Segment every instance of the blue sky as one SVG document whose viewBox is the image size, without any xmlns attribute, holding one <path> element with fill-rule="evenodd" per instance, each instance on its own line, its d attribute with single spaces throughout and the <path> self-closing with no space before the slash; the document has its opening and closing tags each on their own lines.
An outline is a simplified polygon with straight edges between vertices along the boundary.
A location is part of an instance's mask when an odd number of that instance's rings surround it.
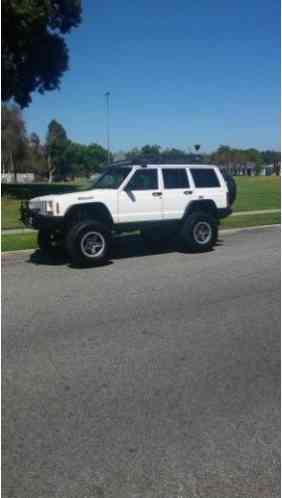
<svg viewBox="0 0 282 498">
<path fill-rule="evenodd" d="M 111 143 L 113 151 L 122 150 L 148 143 L 187 149 L 197 143 L 201 143 L 204 151 L 209 151 L 221 144 L 237 147 L 280 148 L 280 0 L 238 0 L 232 3 L 225 0 L 135 0 L 106 0 L 83 0 L 83 23 L 66 38 L 70 53 L 70 69 L 63 77 L 60 91 L 47 92 L 42 96 L 34 93 L 32 105 L 24 112 L 28 132 L 35 131 L 44 139 L 49 121 L 54 118 L 62 123 L 71 139 L 83 143 L 97 142 L 105 146 L 105 104 L 104 93 L 109 90 L 111 94 Z"/>
</svg>

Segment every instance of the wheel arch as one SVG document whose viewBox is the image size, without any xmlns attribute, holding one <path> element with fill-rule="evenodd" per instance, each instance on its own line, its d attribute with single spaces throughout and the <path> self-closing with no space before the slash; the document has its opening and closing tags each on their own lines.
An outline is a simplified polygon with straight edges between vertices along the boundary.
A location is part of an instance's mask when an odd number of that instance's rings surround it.
<svg viewBox="0 0 282 498">
<path fill-rule="evenodd" d="M 101 202 L 92 202 L 94 203 L 75 204 L 70 207 L 67 211 L 65 215 L 65 224 L 68 226 L 72 225 L 76 222 L 80 222 L 87 219 L 98 221 L 102 223 L 111 228 L 113 224 L 113 219 L 111 214 L 107 206 Z"/>
<path fill-rule="evenodd" d="M 216 218 L 218 218 L 218 209 L 214 201 L 210 199 L 206 199 L 202 200 L 199 200 L 191 201 L 187 206 L 184 213 L 183 220 L 184 220 L 190 215 L 195 212 L 200 211 L 210 214 Z"/>
</svg>

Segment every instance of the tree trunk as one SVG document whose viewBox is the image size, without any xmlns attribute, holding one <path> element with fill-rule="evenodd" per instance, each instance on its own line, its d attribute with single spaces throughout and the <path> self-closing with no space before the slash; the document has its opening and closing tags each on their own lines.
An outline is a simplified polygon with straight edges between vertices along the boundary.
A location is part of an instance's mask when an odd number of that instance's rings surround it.
<svg viewBox="0 0 282 498">
<path fill-rule="evenodd" d="M 52 166 L 52 161 L 50 156 L 48 154 L 48 160 L 47 158 L 48 166 L 48 183 L 52 183 L 53 179 L 53 174 L 55 171 L 55 169 L 53 165 Z"/>
<path fill-rule="evenodd" d="M 15 165 L 13 158 L 13 155 L 11 151 L 10 152 L 10 168 L 12 173 L 13 171 L 14 175 L 14 180 L 16 184 L 17 182 L 17 173 Z"/>
</svg>

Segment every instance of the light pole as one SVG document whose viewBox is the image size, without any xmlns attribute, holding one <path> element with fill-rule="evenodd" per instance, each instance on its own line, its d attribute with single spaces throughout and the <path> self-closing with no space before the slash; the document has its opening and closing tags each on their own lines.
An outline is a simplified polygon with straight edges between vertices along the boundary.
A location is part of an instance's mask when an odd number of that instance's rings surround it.
<svg viewBox="0 0 282 498">
<path fill-rule="evenodd" d="M 108 166 L 110 163 L 110 95 L 111 95 L 109 91 L 107 91 L 104 96 L 105 96 L 106 102 L 106 132 L 107 152 L 107 160 Z"/>
</svg>

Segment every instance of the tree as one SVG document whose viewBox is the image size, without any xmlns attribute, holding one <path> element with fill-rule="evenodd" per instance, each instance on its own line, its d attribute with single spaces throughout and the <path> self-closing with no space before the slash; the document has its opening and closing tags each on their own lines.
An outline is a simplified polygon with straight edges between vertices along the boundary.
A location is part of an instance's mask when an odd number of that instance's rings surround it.
<svg viewBox="0 0 282 498">
<path fill-rule="evenodd" d="M 41 144 L 39 136 L 35 133 L 31 133 L 29 140 L 29 152 L 28 150 L 29 158 L 30 170 L 37 175 L 42 176 L 46 176 L 48 172 L 46 153 L 46 149 L 44 145 Z"/>
<path fill-rule="evenodd" d="M 23 108 L 31 102 L 31 93 L 35 91 L 42 93 L 59 88 L 62 75 L 68 68 L 68 50 L 62 35 L 70 32 L 72 28 L 77 27 L 81 21 L 81 0 L 3 0 L 2 5 L 2 100 L 6 101 L 12 98 Z"/>
<path fill-rule="evenodd" d="M 159 158 L 160 154 L 161 147 L 158 145 L 146 145 L 141 148 L 141 156 L 149 157 L 154 158 Z"/>
<path fill-rule="evenodd" d="M 266 150 L 261 153 L 262 157 L 263 163 L 267 165 L 273 164 L 277 161 L 280 161 L 281 157 L 281 153 L 276 151 L 270 150 Z"/>
<path fill-rule="evenodd" d="M 2 105 L 1 112 L 2 110 L 1 137 L 2 161 L 2 168 L 3 172 L 7 172 L 14 173 L 16 182 L 17 179 L 17 173 L 21 171 L 24 161 L 27 157 L 28 147 L 25 124 L 23 120 L 21 111 L 18 106 L 14 105 L 10 106 Z"/>
<path fill-rule="evenodd" d="M 92 174 L 100 170 L 101 166 L 107 162 L 108 151 L 98 144 L 93 143 L 87 146 L 87 145 L 76 143 L 68 140 L 68 144 L 65 152 L 64 159 L 69 175 L 73 177 L 78 176 L 85 176 L 89 177 Z M 110 156 L 110 160 L 112 160 L 112 156 Z"/>
<path fill-rule="evenodd" d="M 161 158 L 164 163 L 174 163 L 172 162 L 179 163 L 187 163 L 188 161 L 188 157 L 186 152 L 180 149 L 174 148 L 169 148 L 164 150 L 161 154 Z"/>
<path fill-rule="evenodd" d="M 101 145 L 95 143 L 91 143 L 93 144 L 88 145 L 86 151 L 86 172 L 87 176 L 89 176 L 94 173 L 100 170 L 101 166 L 106 163 L 108 156 L 107 150 L 102 147 Z M 112 155 L 110 153 L 110 157 L 109 160 L 112 161 L 113 159 Z"/>
<path fill-rule="evenodd" d="M 126 153 L 126 159 L 130 160 L 134 160 L 141 156 L 141 150 L 139 148 L 135 147 L 131 149 Z"/>
<path fill-rule="evenodd" d="M 68 163 L 66 159 L 66 153 L 69 143 L 66 132 L 62 125 L 58 122 L 56 120 L 52 120 L 49 125 L 46 140 L 46 148 L 48 167 L 49 182 L 51 182 L 54 173 L 65 177 L 71 171 L 68 168 Z"/>
</svg>

